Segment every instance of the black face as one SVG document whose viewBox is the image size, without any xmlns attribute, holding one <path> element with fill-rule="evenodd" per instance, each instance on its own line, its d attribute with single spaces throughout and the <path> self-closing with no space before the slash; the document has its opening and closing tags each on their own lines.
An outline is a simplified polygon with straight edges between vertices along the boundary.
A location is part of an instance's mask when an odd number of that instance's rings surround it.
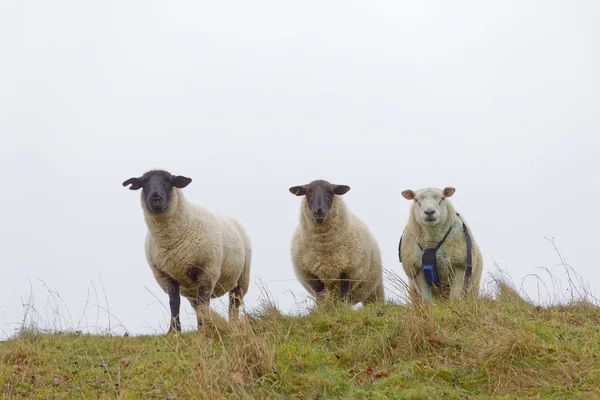
<svg viewBox="0 0 600 400">
<path fill-rule="evenodd" d="M 342 195 L 346 193 L 350 190 L 350 187 L 345 185 L 335 185 L 323 180 L 316 180 L 307 185 L 291 187 L 290 192 L 298 196 L 306 196 L 307 205 L 312 214 L 313 220 L 318 224 L 322 224 L 331 215 L 333 207 L 333 201 L 334 195 Z"/>
<path fill-rule="evenodd" d="M 137 190 L 143 187 L 143 196 L 146 207 L 149 211 L 158 213 L 166 210 L 169 206 L 173 187 L 182 188 L 186 187 L 191 181 L 191 179 L 183 176 L 172 175 L 166 171 L 158 170 L 146 172 L 141 178 L 131 178 L 123 183 L 123 187 L 131 184 L 130 190 Z"/>
</svg>

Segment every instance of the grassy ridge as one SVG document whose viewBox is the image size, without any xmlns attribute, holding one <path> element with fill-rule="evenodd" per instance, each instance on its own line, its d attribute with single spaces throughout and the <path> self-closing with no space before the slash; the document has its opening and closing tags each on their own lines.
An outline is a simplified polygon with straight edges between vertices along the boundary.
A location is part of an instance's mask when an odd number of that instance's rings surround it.
<svg viewBox="0 0 600 400">
<path fill-rule="evenodd" d="M 43 334 L 27 332 L 0 344 L 0 393 L 5 398 L 204 398 L 208 399 L 233 398 L 440 398 L 600 398 L 600 308 L 584 302 L 545 308 L 528 304 L 505 287 L 497 299 L 486 298 L 460 303 L 442 303 L 421 311 L 395 304 L 371 306 L 355 310 L 335 304 L 301 317 L 284 316 L 269 304 L 235 326 L 218 323 L 202 332 L 189 332 L 178 335 L 114 337 L 67 334 Z"/>
</svg>

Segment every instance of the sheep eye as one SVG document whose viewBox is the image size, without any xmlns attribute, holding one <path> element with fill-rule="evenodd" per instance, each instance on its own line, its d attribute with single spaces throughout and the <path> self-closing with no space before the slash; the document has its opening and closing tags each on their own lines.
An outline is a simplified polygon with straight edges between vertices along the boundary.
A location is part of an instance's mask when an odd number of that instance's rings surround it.
<svg viewBox="0 0 600 400">
<path fill-rule="evenodd" d="M 415 201 L 420 207 L 421 205 L 421 204 L 415 197 Z"/>
</svg>

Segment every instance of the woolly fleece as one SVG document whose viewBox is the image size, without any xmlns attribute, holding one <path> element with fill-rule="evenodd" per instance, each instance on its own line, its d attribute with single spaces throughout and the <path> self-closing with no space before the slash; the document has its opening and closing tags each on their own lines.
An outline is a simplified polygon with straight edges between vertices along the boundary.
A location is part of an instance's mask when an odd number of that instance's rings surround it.
<svg viewBox="0 0 600 400">
<path fill-rule="evenodd" d="M 349 301 L 353 304 L 360 302 L 365 303 L 384 300 L 384 294 L 380 250 L 375 240 L 365 225 L 348 210 L 342 198 L 337 195 L 333 197 L 332 213 L 323 224 L 318 224 L 313 221 L 305 196 L 302 201 L 300 217 L 300 222 L 293 236 L 291 250 L 294 270 L 301 283 L 315 298 L 316 294 L 309 282 L 316 279 L 323 281 L 326 295 L 339 299 L 340 289 L 339 275 L 345 272 L 350 283 L 349 294 Z"/>
<path fill-rule="evenodd" d="M 217 298 L 239 286 L 240 303 L 248 289 L 251 258 L 251 247 L 249 239 L 240 224 L 232 218 L 215 215 L 203 208 L 186 201 L 181 190 L 174 187 L 168 209 L 161 213 L 150 213 L 145 206 L 142 192 L 142 207 L 149 231 L 146 240 L 146 256 L 149 264 L 159 285 L 168 294 L 168 274 L 180 284 L 180 294 L 187 298 L 192 304 L 197 295 L 197 290 L 199 283 L 208 288 L 212 298 Z M 188 275 L 189 268 L 194 266 L 201 268 L 197 282 Z M 230 294 L 230 319 L 237 318 L 237 306 L 233 311 L 231 304 L 232 300 Z"/>
<path fill-rule="evenodd" d="M 413 201 L 408 222 L 405 229 L 401 245 L 402 265 L 409 281 L 410 292 L 413 302 L 423 299 L 430 300 L 434 298 L 449 298 L 455 300 L 459 298 L 463 292 L 466 269 L 467 257 L 466 241 L 462 227 L 464 216 L 458 217 L 451 201 L 446 197 L 441 206 L 446 206 L 446 219 L 433 226 L 425 226 L 418 223 L 415 216 L 417 204 Z M 442 246 L 437 252 L 437 274 L 441 283 L 450 287 L 450 289 L 430 286 L 426 283 L 422 266 L 422 251 L 417 243 L 419 243 L 425 248 L 435 247 L 441 241 L 451 225 L 456 222 L 456 224 Z M 471 229 L 467 224 L 472 240 L 472 273 L 469 290 L 474 296 L 478 296 L 483 264 L 482 255 L 476 242 Z M 443 193 L 438 189 L 423 189 L 416 192 L 417 195 L 437 193 Z"/>
</svg>

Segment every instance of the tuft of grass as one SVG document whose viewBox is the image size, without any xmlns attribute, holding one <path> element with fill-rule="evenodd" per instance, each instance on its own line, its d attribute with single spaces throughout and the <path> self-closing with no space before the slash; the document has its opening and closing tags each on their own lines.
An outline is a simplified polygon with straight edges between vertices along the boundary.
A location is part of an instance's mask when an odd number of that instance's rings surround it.
<svg viewBox="0 0 600 400">
<path fill-rule="evenodd" d="M 444 302 L 425 308 L 417 308 L 391 303 L 367 306 L 355 310 L 345 305 L 332 303 L 301 316 L 283 315 L 271 301 L 264 301 L 259 309 L 249 312 L 240 323 L 230 324 L 217 320 L 201 331 L 153 336 L 97 336 L 81 334 L 48 334 L 28 329 L 0 345 L 0 392 L 4 398 L 124 398 L 128 399 L 179 398 L 223 399 L 286 398 L 426 399 L 443 398 L 524 398 L 585 399 L 600 398 L 600 308 L 586 301 L 575 301 L 561 305 L 541 307 L 522 299 L 512 286 L 500 280 L 496 284 L 496 295 L 454 303 Z"/>
</svg>

